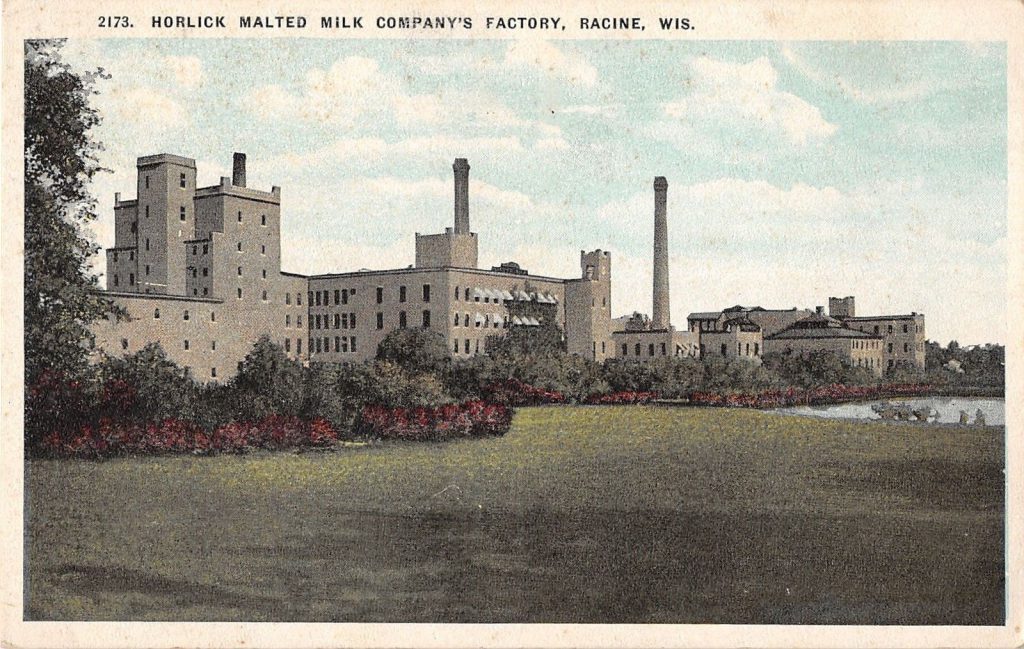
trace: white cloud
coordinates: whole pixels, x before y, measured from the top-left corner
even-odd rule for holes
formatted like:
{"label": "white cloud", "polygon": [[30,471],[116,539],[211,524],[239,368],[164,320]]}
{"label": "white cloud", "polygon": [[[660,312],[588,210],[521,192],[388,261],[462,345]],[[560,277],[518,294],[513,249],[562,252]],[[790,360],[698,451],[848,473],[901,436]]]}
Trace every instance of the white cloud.
{"label": "white cloud", "polygon": [[538,70],[549,76],[586,87],[594,86],[598,79],[597,69],[577,53],[567,53],[548,42],[530,39],[514,40],[506,50],[505,65]]}
{"label": "white cloud", "polygon": [[138,128],[143,128],[150,133],[170,131],[186,127],[191,121],[190,112],[185,105],[167,94],[149,87],[135,87],[122,90],[111,89],[97,104],[103,112],[121,124],[128,124]]}
{"label": "white cloud", "polygon": [[797,96],[779,89],[777,85],[778,73],[766,57],[760,57],[747,63],[735,63],[718,61],[705,56],[688,60],[690,72],[689,92],[678,100],[664,104],[663,108],[666,115],[692,124],[700,122],[717,123],[729,128],[743,130],[755,126],[766,132],[780,133],[793,143],[802,145],[811,140],[827,139],[836,132],[837,126],[827,121],[819,109]]}
{"label": "white cloud", "polygon": [[169,69],[173,75],[176,83],[180,86],[187,89],[193,89],[199,86],[203,79],[203,66],[201,61],[197,57],[191,56],[168,56],[163,59],[162,65]]}

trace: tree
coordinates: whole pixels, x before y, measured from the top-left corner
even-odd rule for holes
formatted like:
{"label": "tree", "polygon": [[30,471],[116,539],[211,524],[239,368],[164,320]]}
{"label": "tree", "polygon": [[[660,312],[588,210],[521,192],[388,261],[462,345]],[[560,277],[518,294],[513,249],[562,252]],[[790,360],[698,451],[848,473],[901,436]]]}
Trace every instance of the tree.
{"label": "tree", "polygon": [[404,328],[394,330],[385,336],[377,350],[377,359],[394,363],[410,374],[428,374],[439,376],[450,361],[447,345],[442,335],[438,332],[428,329]]}
{"label": "tree", "polygon": [[285,416],[300,416],[305,404],[305,390],[304,369],[300,363],[287,357],[281,347],[271,341],[267,335],[262,335],[242,362],[238,372],[229,384],[235,419],[240,420],[254,420],[273,414]]}
{"label": "tree", "polygon": [[25,85],[25,267],[24,302],[26,382],[31,386],[47,371],[75,377],[84,369],[93,340],[88,324],[103,316],[120,314],[111,301],[96,293],[99,278],[89,270],[89,259],[99,248],[87,238],[84,226],[96,218],[96,202],[87,189],[90,180],[102,170],[95,155],[103,148],[89,133],[101,120],[89,101],[97,78],[106,78],[102,70],[78,75],[60,57],[61,40],[26,41],[24,65]]}

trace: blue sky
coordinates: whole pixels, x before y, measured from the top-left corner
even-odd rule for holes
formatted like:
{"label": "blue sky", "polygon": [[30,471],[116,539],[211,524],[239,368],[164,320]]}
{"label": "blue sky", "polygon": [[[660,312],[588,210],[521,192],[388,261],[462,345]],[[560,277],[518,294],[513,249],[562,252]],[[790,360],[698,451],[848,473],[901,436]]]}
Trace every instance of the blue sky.
{"label": "blue sky", "polygon": [[197,159],[201,185],[229,174],[232,151],[248,153],[250,187],[282,186],[284,269],[308,273],[405,266],[413,261],[413,232],[438,232],[452,221],[451,159],[466,156],[471,164],[471,223],[480,234],[482,267],[513,259],[536,273],[576,277],[580,249],[612,250],[614,312],[649,311],[654,175],[668,177],[673,322],[682,326],[687,313],[741,304],[783,308],[826,304],[830,295],[856,295],[862,314],[925,312],[930,339],[1004,343],[1006,310],[1006,52],[1004,44],[939,42],[586,41],[229,39],[71,41],[66,57],[81,69],[102,66],[112,74],[95,101],[106,119],[97,134],[107,147],[103,163],[115,171],[95,183],[102,214],[95,236],[102,246],[113,243],[112,193],[133,194],[135,157],[166,151]]}

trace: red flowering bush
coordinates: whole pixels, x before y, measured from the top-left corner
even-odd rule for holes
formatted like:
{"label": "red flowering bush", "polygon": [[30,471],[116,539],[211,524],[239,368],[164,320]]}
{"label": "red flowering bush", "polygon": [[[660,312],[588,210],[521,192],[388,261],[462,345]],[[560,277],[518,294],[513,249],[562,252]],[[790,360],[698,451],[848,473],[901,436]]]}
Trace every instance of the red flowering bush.
{"label": "red flowering bush", "polygon": [[503,381],[494,382],[483,387],[482,392],[486,402],[508,406],[528,406],[546,404],[558,404],[567,402],[566,396],[560,392],[542,389],[525,383],[517,379],[508,379]]}
{"label": "red flowering bush", "polygon": [[412,441],[438,441],[463,437],[486,436],[499,436],[507,432],[511,424],[512,411],[504,405],[474,401],[458,404],[449,404],[436,407],[392,408],[370,405],[363,408],[358,429],[363,436],[384,439],[396,439]]}
{"label": "red flowering bush", "polygon": [[131,454],[141,455],[225,452],[240,452],[252,449],[276,450],[328,446],[337,440],[337,434],[325,420],[304,421],[296,417],[282,417],[273,415],[255,422],[235,422],[218,427],[211,435],[193,423],[172,419],[144,424],[118,423],[103,418],[97,425],[84,425],[72,435],[63,435],[55,430],[44,437],[42,446],[48,455],[60,457],[97,458]]}
{"label": "red flowering bush", "polygon": [[655,400],[659,397],[658,393],[651,391],[621,391],[608,394],[594,394],[587,397],[584,401],[585,404],[594,405],[615,405],[646,404]]}

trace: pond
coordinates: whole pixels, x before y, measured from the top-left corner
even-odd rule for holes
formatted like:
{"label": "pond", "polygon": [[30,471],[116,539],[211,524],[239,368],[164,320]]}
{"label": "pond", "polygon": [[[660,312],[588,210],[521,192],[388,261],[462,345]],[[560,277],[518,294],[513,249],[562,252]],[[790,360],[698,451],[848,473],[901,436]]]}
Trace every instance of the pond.
{"label": "pond", "polygon": [[959,423],[961,411],[965,412],[971,425],[975,423],[978,410],[982,413],[985,424],[991,426],[1005,426],[1005,398],[953,397],[921,397],[917,398],[895,399],[814,406],[799,406],[777,409],[773,412],[829,418],[882,420],[882,412],[893,410],[887,406],[906,411],[922,411],[927,408],[931,408],[931,413],[927,420],[942,423]]}

